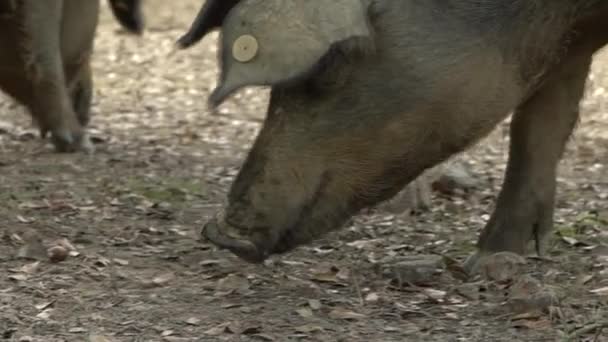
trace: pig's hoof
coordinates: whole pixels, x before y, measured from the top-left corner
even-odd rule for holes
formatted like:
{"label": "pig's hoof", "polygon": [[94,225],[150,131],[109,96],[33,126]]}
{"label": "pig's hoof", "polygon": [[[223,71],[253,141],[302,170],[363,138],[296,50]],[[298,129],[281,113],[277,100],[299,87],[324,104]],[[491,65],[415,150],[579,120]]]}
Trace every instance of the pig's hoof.
{"label": "pig's hoof", "polygon": [[80,138],[77,145],[78,150],[87,154],[92,154],[95,152],[95,148],[88,134],[84,133]]}
{"label": "pig's hoof", "polygon": [[202,237],[221,248],[227,249],[245,261],[252,263],[260,263],[264,261],[266,257],[255,244],[238,235],[235,229],[226,224],[220,223],[217,219],[213,219],[204,226],[201,232]]}
{"label": "pig's hoof", "polygon": [[55,148],[57,152],[62,153],[84,152],[91,155],[94,151],[94,147],[92,143],[87,134],[83,132],[74,134],[74,133],[64,131],[62,132],[54,132],[52,135],[52,141]]}

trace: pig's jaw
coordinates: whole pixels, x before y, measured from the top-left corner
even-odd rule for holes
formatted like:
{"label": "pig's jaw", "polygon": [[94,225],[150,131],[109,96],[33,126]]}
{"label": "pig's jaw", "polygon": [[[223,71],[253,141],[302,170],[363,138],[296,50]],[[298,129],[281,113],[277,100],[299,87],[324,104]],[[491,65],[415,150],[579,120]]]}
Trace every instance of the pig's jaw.
{"label": "pig's jaw", "polygon": [[245,261],[252,263],[261,263],[271,255],[289,252],[298,246],[311,242],[316,238],[340,227],[354,213],[343,210],[335,210],[332,215],[315,215],[315,210],[331,211],[316,201],[312,201],[300,214],[299,218],[290,227],[243,227],[233,224],[220,215],[210,221],[203,227],[202,236],[218,247],[227,249]]}
{"label": "pig's jaw", "polygon": [[268,236],[264,237],[260,235],[247,235],[240,233],[248,230],[236,227],[224,221],[212,219],[203,227],[202,236],[212,243],[221,248],[227,249],[240,258],[251,263],[260,263],[267,259],[270,255],[274,254],[287,252],[299,245],[307,242],[300,239],[294,239],[294,232],[298,231],[296,226],[290,229],[285,229],[282,234],[274,238]]}
{"label": "pig's jaw", "polygon": [[[345,194],[335,190],[331,183],[332,178],[327,172],[321,179],[313,196],[296,211],[297,218],[285,226],[261,226],[255,227],[235,222],[221,214],[207,223],[201,233],[204,238],[219,247],[227,249],[242,259],[252,263],[261,263],[273,254],[280,254],[288,252],[301,245],[309,243],[327,233],[338,229],[343,226],[345,222],[361,209],[374,204],[383,199],[377,196],[371,197],[355,192]],[[248,208],[247,210],[255,210],[255,208]]]}
{"label": "pig's jaw", "polygon": [[261,263],[269,256],[265,252],[252,242],[245,237],[243,237],[238,234],[238,230],[223,222],[216,219],[212,219],[204,226],[201,233],[203,237],[219,247],[227,249],[245,261],[252,263]]}

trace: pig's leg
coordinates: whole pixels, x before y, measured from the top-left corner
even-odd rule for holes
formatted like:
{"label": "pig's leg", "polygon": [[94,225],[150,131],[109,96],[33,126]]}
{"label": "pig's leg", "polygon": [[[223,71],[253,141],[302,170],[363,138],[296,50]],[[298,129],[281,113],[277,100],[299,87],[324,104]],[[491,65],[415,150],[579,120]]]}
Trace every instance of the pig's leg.
{"label": "pig's leg", "polygon": [[92,70],[90,64],[90,57],[88,54],[82,63],[77,66],[77,70],[74,77],[70,82],[70,91],[72,102],[78,121],[83,127],[87,126],[90,120],[90,111],[93,95],[93,90],[94,86],[92,74]]}
{"label": "pig's leg", "polygon": [[511,145],[506,176],[493,215],[481,235],[478,242],[479,253],[469,259],[466,266],[473,269],[481,256],[503,251],[524,254],[531,240],[536,242],[536,249],[540,254],[542,241],[552,231],[556,182],[556,168],[579,116],[579,103],[583,95],[587,76],[590,69],[591,56],[586,54],[581,56],[571,56],[552,73],[539,91],[519,108],[514,115],[511,126]]}
{"label": "pig's leg", "polygon": [[50,132],[56,149],[61,152],[67,152],[82,149],[87,149],[87,138],[83,129],[77,119],[67,87],[61,53],[60,37],[63,6],[63,1],[34,1],[30,0],[23,3],[23,23],[22,32],[23,36],[22,55],[28,68],[27,75],[32,85],[32,98],[28,105],[33,117],[39,125],[42,133]]}

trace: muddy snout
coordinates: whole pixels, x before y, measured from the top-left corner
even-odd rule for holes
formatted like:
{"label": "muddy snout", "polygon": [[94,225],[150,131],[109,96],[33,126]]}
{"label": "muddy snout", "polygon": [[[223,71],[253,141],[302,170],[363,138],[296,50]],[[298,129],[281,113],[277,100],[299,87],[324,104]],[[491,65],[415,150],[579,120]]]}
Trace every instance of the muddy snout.
{"label": "muddy snout", "polygon": [[201,236],[212,243],[221,248],[227,249],[245,261],[252,263],[261,263],[270,255],[262,247],[252,241],[250,237],[245,236],[241,230],[228,224],[219,216],[212,219],[205,224],[201,232]]}

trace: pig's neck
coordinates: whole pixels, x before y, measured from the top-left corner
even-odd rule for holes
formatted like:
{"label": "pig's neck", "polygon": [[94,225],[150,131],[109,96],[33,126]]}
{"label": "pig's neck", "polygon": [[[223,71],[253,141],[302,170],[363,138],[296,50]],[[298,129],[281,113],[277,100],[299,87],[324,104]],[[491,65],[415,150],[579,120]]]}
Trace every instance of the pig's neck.
{"label": "pig's neck", "polygon": [[607,7],[606,0],[527,0],[520,2],[516,17],[512,24],[503,26],[500,35],[508,38],[503,43],[503,52],[508,58],[519,66],[521,78],[527,88],[533,88],[538,86],[548,71],[562,60],[564,56],[569,50],[570,45],[579,39],[576,34],[577,24],[597,12],[599,7]]}

